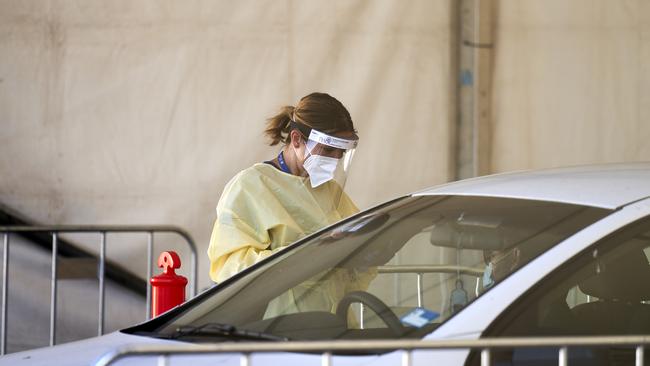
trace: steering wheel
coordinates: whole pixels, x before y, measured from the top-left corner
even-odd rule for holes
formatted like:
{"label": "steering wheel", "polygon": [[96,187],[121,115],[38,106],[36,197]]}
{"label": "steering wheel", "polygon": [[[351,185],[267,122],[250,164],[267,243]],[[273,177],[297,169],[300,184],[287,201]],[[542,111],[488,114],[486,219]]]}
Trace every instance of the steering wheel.
{"label": "steering wheel", "polygon": [[404,332],[404,328],[399,319],[389,307],[377,297],[365,291],[354,291],[346,294],[338,303],[336,311],[336,315],[347,322],[347,315],[349,306],[354,303],[361,303],[367,306],[377,314],[380,318],[396,336],[401,336]]}

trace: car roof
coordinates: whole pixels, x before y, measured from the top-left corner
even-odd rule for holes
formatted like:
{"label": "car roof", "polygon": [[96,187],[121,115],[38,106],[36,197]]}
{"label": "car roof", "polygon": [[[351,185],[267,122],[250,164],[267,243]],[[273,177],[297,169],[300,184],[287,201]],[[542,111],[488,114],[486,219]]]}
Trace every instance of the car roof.
{"label": "car roof", "polygon": [[650,196],[650,162],[640,162],[568,167],[498,174],[480,177],[454,182],[431,188],[415,193],[414,196],[431,195],[463,195],[518,198],[562,202],[611,209],[615,209]]}

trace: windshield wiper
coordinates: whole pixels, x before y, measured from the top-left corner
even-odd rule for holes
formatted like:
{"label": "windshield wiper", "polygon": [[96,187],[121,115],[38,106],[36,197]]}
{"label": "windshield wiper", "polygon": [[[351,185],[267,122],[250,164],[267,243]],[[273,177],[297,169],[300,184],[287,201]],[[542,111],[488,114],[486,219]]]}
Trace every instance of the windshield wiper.
{"label": "windshield wiper", "polygon": [[244,339],[263,340],[276,341],[286,341],[290,338],[272,334],[241,329],[239,329],[233,325],[216,323],[208,323],[200,326],[182,326],[169,336],[169,338],[175,339],[187,337],[217,337],[219,338],[228,337]]}

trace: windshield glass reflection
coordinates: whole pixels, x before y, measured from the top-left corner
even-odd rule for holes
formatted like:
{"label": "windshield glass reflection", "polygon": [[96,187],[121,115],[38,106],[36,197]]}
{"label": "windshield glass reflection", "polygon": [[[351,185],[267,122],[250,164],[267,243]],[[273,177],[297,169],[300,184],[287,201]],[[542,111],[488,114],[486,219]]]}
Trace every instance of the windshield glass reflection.
{"label": "windshield glass reflection", "polygon": [[503,198],[460,196],[424,196],[405,198],[378,208],[335,226],[302,241],[273,258],[250,269],[159,329],[160,334],[170,334],[182,327],[198,327],[213,323],[234,325],[237,329],[295,339],[368,339],[418,337],[426,335],[516,270],[556,244],[607,214],[606,210],[559,203]]}

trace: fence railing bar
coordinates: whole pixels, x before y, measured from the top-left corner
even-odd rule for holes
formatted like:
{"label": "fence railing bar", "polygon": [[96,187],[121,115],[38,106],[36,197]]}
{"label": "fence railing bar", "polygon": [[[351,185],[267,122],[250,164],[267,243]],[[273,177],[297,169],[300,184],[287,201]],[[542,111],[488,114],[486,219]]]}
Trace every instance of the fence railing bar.
{"label": "fence railing bar", "polygon": [[457,274],[457,273],[476,276],[478,277],[483,275],[483,269],[464,266],[442,265],[388,265],[386,266],[379,266],[377,269],[379,274],[389,274],[387,273],[396,274],[421,273],[448,273]]}
{"label": "fence railing bar", "polygon": [[2,296],[2,317],[1,321],[2,323],[2,327],[0,331],[0,355],[6,354],[7,336],[7,315],[8,309],[7,305],[8,293],[8,282],[9,250],[9,239],[10,233],[4,233],[3,254],[3,265]]}
{"label": "fence railing bar", "polygon": [[481,366],[491,366],[491,352],[489,348],[485,348],[481,350]]}
{"label": "fence railing bar", "polygon": [[635,366],[643,366],[644,364],[644,348],[642,345],[638,345],[636,349],[636,359]]}
{"label": "fence railing bar", "polygon": [[55,231],[52,234],[52,249],[51,272],[51,287],[50,310],[50,326],[49,345],[54,346],[56,342],[56,324],[57,302],[57,265],[58,239],[58,235]]}
{"label": "fence railing bar", "polygon": [[104,332],[105,316],[105,269],[106,247],[106,233],[101,231],[100,236],[100,257],[98,267],[99,293],[99,297],[98,322],[98,336],[102,336]]}
{"label": "fence railing bar", "polygon": [[192,298],[197,294],[198,258],[196,245],[190,234],[185,230],[177,226],[165,225],[74,225],[59,225],[31,226],[18,225],[14,226],[0,226],[0,232],[11,232],[15,233],[36,232],[78,233],[89,232],[98,232],[131,233],[154,232],[161,233],[165,232],[179,234],[187,243],[191,252],[190,264],[191,268],[190,289]]}
{"label": "fence railing bar", "polygon": [[158,345],[131,345],[115,349],[107,353],[97,361],[96,366],[105,366],[126,357],[160,355],[158,354],[176,355],[230,353],[307,352],[339,352],[364,350],[370,352],[375,351],[406,350],[467,349],[476,350],[493,349],[509,349],[525,347],[545,347],[549,348],[585,346],[645,346],[650,345],[650,335],[645,336],[601,336],[579,337],[532,337],[510,338],[487,338],[475,340],[427,340],[411,339],[389,340],[347,340],[325,341],[297,341],[272,343],[266,342],[252,342],[230,343]]}
{"label": "fence railing bar", "polygon": [[152,276],[153,270],[152,268],[153,264],[153,242],[154,238],[153,236],[153,232],[148,232],[147,251],[147,273],[146,296],[146,302],[147,306],[146,311],[146,320],[151,319],[151,294],[152,290],[151,288],[151,284],[149,280]]}
{"label": "fence railing bar", "polygon": [[177,233],[182,236],[191,238],[188,232],[180,227],[171,225],[39,225],[35,226],[23,225],[17,225],[13,226],[0,226],[0,232],[10,232],[14,233],[25,232],[65,232],[70,233],[74,232],[78,233],[91,232],[104,232],[139,233],[152,231],[155,232],[170,232]]}

